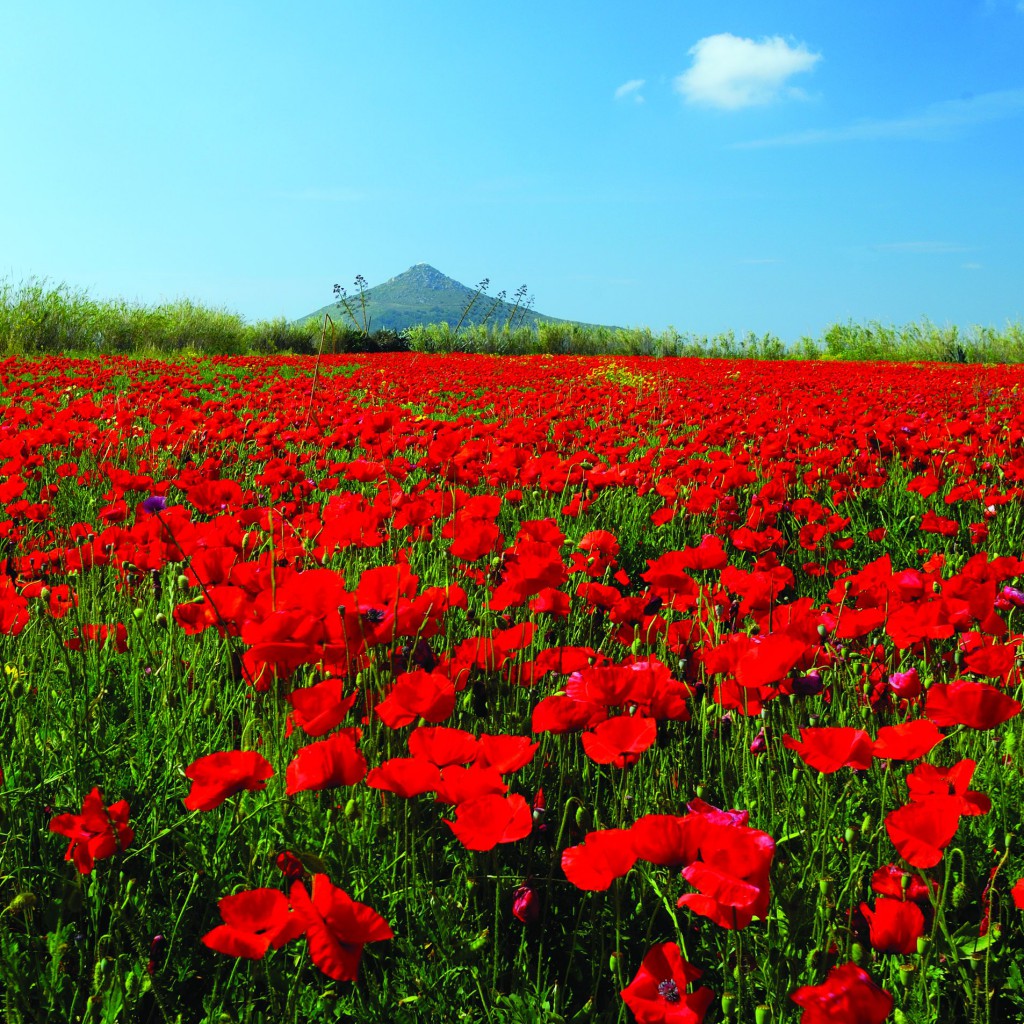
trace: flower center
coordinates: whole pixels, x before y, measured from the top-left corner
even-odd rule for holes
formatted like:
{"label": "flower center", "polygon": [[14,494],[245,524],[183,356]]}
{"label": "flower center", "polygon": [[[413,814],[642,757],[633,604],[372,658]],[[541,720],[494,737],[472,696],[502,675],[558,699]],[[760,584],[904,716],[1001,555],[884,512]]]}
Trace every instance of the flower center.
{"label": "flower center", "polygon": [[672,979],[667,979],[659,983],[658,988],[658,993],[666,1002],[673,1003],[678,1003],[681,999],[677,983]]}

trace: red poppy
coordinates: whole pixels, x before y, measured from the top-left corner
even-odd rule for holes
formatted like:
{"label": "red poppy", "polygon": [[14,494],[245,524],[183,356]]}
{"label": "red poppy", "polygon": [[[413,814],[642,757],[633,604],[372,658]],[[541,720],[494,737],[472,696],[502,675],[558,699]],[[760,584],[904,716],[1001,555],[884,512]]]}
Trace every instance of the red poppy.
{"label": "red poppy", "polygon": [[482,796],[495,794],[502,796],[507,793],[508,787],[497,770],[492,767],[450,765],[441,769],[441,782],[437,789],[437,802],[461,804]]}
{"label": "red poppy", "polygon": [[862,770],[870,768],[872,761],[872,740],[865,730],[848,727],[818,727],[802,729],[800,742],[787,734],[781,738],[785,747],[796,751],[809,766],[825,774],[832,774],[844,766]]}
{"label": "red poppy", "polygon": [[925,932],[925,918],[920,908],[912,901],[884,897],[877,900],[873,910],[867,903],[862,903],[860,908],[869,925],[869,940],[872,947],[880,952],[910,954],[917,952],[917,941]]}
{"label": "red poppy", "polygon": [[[871,882],[872,890],[881,895],[925,903],[930,903],[929,887],[918,873],[910,872],[891,863],[880,867],[873,873]],[[933,879],[930,883],[932,889],[938,891],[939,883]]]}
{"label": "red poppy", "polygon": [[441,770],[434,764],[417,757],[408,758],[391,758],[369,772],[366,778],[367,787],[389,791],[406,799],[429,792],[436,792],[441,786]]}
{"label": "red poppy", "polygon": [[959,827],[961,799],[954,796],[932,796],[920,801],[914,801],[889,813],[885,819],[887,833],[901,857],[913,866],[919,868],[931,868],[942,859],[942,850],[949,844]]}
{"label": "red poppy", "polygon": [[875,757],[892,760],[914,760],[925,755],[945,738],[934,722],[924,719],[919,719],[897,725],[881,727],[871,750]]}
{"label": "red poppy", "polygon": [[408,740],[409,753],[414,757],[426,760],[441,768],[457,764],[467,764],[475,760],[479,751],[479,742],[475,736],[463,730],[444,726],[417,728],[410,733]]}
{"label": "red poppy", "polygon": [[519,794],[505,796],[491,793],[459,803],[456,807],[456,817],[454,821],[444,819],[460,842],[468,849],[478,851],[490,850],[500,843],[510,843],[528,836],[532,829],[532,813],[524,797]]}
{"label": "red poppy", "polygon": [[990,684],[972,682],[964,679],[958,679],[949,684],[934,684],[926,694],[925,715],[938,726],[963,725],[980,730],[991,729],[1017,715],[1021,709],[1021,703]]}
{"label": "red poppy", "polygon": [[346,697],[343,691],[345,681],[333,677],[309,687],[292,690],[286,697],[293,708],[293,719],[307,735],[317,737],[325,735],[341,723],[353,705],[357,696],[356,691]]}
{"label": "red poppy", "polygon": [[204,935],[201,940],[209,949],[232,956],[253,959],[261,959],[269,948],[278,948],[303,934],[305,930],[304,918],[292,911],[287,897],[279,889],[257,888],[221,898],[217,904],[224,922]]}
{"label": "red poppy", "polygon": [[678,903],[728,929],[743,929],[755,918],[763,919],[767,914],[770,895],[769,875],[776,844],[770,835],[743,825],[719,823],[706,816],[697,827],[697,841],[700,859],[686,866],[681,873],[699,892],[680,896]]}
{"label": "red poppy", "polygon": [[584,751],[590,759],[599,764],[610,764],[620,768],[635,763],[642,752],[646,750],[654,743],[656,736],[656,721],[638,713],[632,716],[618,716],[608,719],[582,735]]}
{"label": "red poppy", "polygon": [[192,781],[190,792],[183,802],[186,809],[205,811],[216,808],[229,797],[243,790],[263,790],[266,786],[266,780],[274,774],[270,762],[259,753],[252,751],[228,751],[213,753],[199,758],[185,769],[185,776]]}
{"label": "red poppy", "polygon": [[445,676],[420,670],[400,674],[385,700],[376,705],[375,712],[390,728],[396,729],[409,724],[421,718],[431,722],[439,722],[448,718],[454,710],[456,697],[454,684]]}
{"label": "red poppy", "polygon": [[313,962],[327,975],[337,981],[355,981],[365,943],[392,939],[393,933],[386,920],[367,905],[354,901],[342,890],[333,886],[325,874],[316,874],[313,878],[311,899],[301,881],[292,885],[290,903],[296,915],[301,918]]}
{"label": "red poppy", "polygon": [[714,997],[712,990],[704,985],[692,993],[687,992],[688,986],[702,975],[701,971],[684,960],[677,943],[663,943],[652,947],[643,959],[641,966],[633,980],[620,994],[639,1024],[700,1024]]}
{"label": "red poppy", "polygon": [[630,829],[637,858],[665,866],[680,866],[696,859],[698,855],[696,827],[697,816],[645,815],[637,820]]}
{"label": "red poppy", "polygon": [[637,860],[630,831],[622,829],[608,829],[588,833],[583,844],[567,848],[562,852],[561,863],[563,871],[570,882],[578,888],[589,891],[607,890],[615,879],[626,875]]}
{"label": "red poppy", "polygon": [[498,735],[490,735],[483,733],[479,738],[479,750],[474,763],[478,767],[493,767],[502,774],[510,773],[519,770],[531,761],[539,745],[526,736]]}
{"label": "red poppy", "polygon": [[360,735],[360,729],[345,729],[325,739],[300,748],[286,770],[286,791],[289,796],[302,791],[323,789],[343,785],[353,785],[365,777],[367,770],[367,762],[355,743]]}
{"label": "red poppy", "polygon": [[50,831],[66,836],[71,840],[66,851],[64,859],[73,861],[80,874],[91,874],[95,860],[106,858],[126,849],[134,839],[134,832],[128,823],[129,807],[124,799],[105,808],[102,791],[95,787],[83,800],[80,814],[67,813],[55,816],[49,823]]}
{"label": "red poppy", "polygon": [[956,796],[960,799],[959,814],[969,816],[987,814],[991,808],[991,800],[985,793],[967,790],[977,764],[973,760],[963,759],[949,769],[942,769],[930,764],[920,764],[906,777],[911,800],[921,800],[933,795]]}
{"label": "red poppy", "polygon": [[865,971],[850,962],[833,968],[822,985],[800,987],[789,997],[803,1009],[801,1024],[882,1024],[891,1011],[894,1003],[893,996],[875,984]]}
{"label": "red poppy", "polygon": [[1024,877],[1015,882],[1011,890],[1011,898],[1016,908],[1020,910],[1024,910]]}

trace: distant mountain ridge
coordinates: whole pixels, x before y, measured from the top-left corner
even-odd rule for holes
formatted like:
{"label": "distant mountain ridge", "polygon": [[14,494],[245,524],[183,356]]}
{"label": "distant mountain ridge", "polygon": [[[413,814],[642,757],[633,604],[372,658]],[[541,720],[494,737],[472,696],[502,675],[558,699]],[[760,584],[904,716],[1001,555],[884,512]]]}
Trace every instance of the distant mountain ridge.
{"label": "distant mountain ridge", "polygon": [[[446,322],[453,326],[458,323],[476,290],[449,277],[427,263],[419,263],[383,283],[363,290],[370,331],[385,330],[400,332],[415,325]],[[496,303],[496,296],[481,293],[462,322],[464,326],[486,322],[499,326],[503,325],[512,317],[512,323],[534,326],[541,321],[564,323],[568,321],[506,302]],[[334,302],[297,320],[301,323],[311,318],[321,319],[327,312],[337,325],[362,328],[362,310],[358,291],[348,296],[349,305],[356,317],[356,325],[352,322],[347,313]]]}

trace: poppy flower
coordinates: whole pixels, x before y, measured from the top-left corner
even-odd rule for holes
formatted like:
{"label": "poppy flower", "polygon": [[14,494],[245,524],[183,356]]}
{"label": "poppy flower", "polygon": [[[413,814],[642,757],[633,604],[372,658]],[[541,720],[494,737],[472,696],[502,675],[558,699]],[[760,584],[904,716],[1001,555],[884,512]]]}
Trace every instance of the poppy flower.
{"label": "poppy flower", "polygon": [[796,751],[807,765],[825,774],[832,774],[844,766],[862,770],[871,768],[872,759],[872,740],[865,730],[848,727],[818,727],[802,729],[799,741],[788,735],[781,737],[785,747]]}
{"label": "poppy flower", "polygon": [[930,764],[920,764],[907,777],[908,790],[912,800],[921,800],[933,795],[956,796],[960,799],[959,811],[960,815],[973,816],[987,814],[991,808],[991,800],[985,793],[967,790],[977,763],[970,759],[963,759],[949,769],[942,769]]}
{"label": "poppy flower", "polygon": [[269,948],[278,948],[305,932],[304,918],[292,911],[287,895],[275,889],[259,888],[223,897],[217,904],[224,922],[204,935],[201,940],[207,948],[227,955],[249,959],[261,959]]}
{"label": "poppy flower", "polygon": [[190,792],[183,802],[186,809],[205,811],[216,808],[229,797],[243,790],[263,790],[266,786],[266,780],[274,774],[270,762],[259,753],[252,751],[228,751],[214,753],[198,758],[185,769],[185,776],[192,781]]}
{"label": "poppy flower", "polygon": [[769,876],[775,849],[775,841],[767,834],[744,825],[723,824],[705,817],[695,828],[700,859],[684,867],[682,875],[699,892],[684,894],[679,898],[678,904],[712,920],[721,927],[728,929],[743,929],[755,918],[763,919],[767,914],[770,895]]}
{"label": "poppy flower", "polygon": [[991,729],[1017,715],[1021,709],[1021,703],[990,684],[973,682],[963,679],[958,679],[948,684],[935,684],[928,690],[925,707],[925,715],[938,726],[964,725],[974,729],[983,730]]}
{"label": "poppy flower", "polygon": [[128,823],[129,805],[123,799],[105,808],[103,794],[98,788],[94,788],[83,800],[80,814],[67,813],[55,816],[49,823],[49,829],[70,839],[64,860],[73,860],[78,871],[82,874],[91,874],[95,860],[107,858],[127,848],[134,838],[134,831]]}
{"label": "poppy flower", "polygon": [[490,767],[450,765],[440,770],[441,781],[437,788],[437,802],[453,804],[461,804],[482,796],[495,794],[503,797],[509,789],[497,769]]}
{"label": "poppy flower", "polygon": [[1016,908],[1020,910],[1024,910],[1024,878],[1016,880],[1011,890],[1011,898]]}
{"label": "poppy flower", "polygon": [[694,815],[680,816],[650,814],[637,819],[630,829],[634,850],[638,858],[659,865],[677,867],[697,859],[698,853],[695,823],[697,819]]}
{"label": "poppy flower", "polygon": [[916,868],[929,868],[938,864],[942,857],[942,852],[952,839],[959,827],[961,799],[955,796],[931,796],[919,801],[914,801],[887,814],[885,821],[886,831],[901,857]]}
{"label": "poppy flower", "polygon": [[503,795],[491,793],[456,804],[456,817],[454,821],[444,819],[463,846],[470,850],[483,851],[493,849],[497,844],[514,842],[529,835],[532,829],[533,819],[529,805],[520,794]]}
{"label": "poppy flower", "polygon": [[494,735],[484,733],[479,736],[479,750],[474,763],[478,767],[492,767],[502,774],[511,773],[523,767],[531,761],[539,745],[526,736]]}
{"label": "poppy flower", "polygon": [[343,785],[353,785],[365,777],[368,764],[356,745],[361,730],[355,729],[345,729],[325,739],[300,748],[286,770],[286,791],[289,796],[302,791],[323,789]]}
{"label": "poppy flower", "polygon": [[945,738],[934,722],[924,719],[919,719],[893,726],[881,727],[871,750],[875,757],[891,760],[914,760],[925,755]]}
{"label": "poppy flower", "polygon": [[588,833],[583,844],[567,848],[562,853],[561,866],[568,880],[578,888],[587,891],[606,891],[615,879],[628,873],[637,860],[630,831],[623,829],[608,829]]}
{"label": "poppy flower", "polygon": [[337,981],[355,981],[365,943],[392,939],[393,933],[386,920],[367,905],[354,901],[347,893],[332,885],[326,874],[317,874],[313,877],[312,898],[301,881],[293,884],[290,896],[290,902],[296,916],[301,919],[313,962],[328,976]]}
{"label": "poppy flower", "polygon": [[433,722],[439,722],[448,718],[453,712],[456,698],[454,685],[449,678],[439,674],[418,670],[400,674],[386,698],[376,706],[375,711],[388,727],[395,729],[410,724],[420,718]]}
{"label": "poppy flower", "polygon": [[800,1024],[882,1024],[892,1010],[894,1000],[892,995],[874,983],[868,974],[853,963],[835,966],[829,973],[824,983],[817,986],[804,986],[791,993],[790,999],[803,1009]]}
{"label": "poppy flower", "polygon": [[344,683],[342,679],[330,678],[309,687],[296,689],[287,694],[287,698],[293,709],[292,717],[297,725],[309,736],[317,737],[325,735],[341,723],[353,705],[357,696],[356,691],[346,697],[343,692]]}
{"label": "poppy flower", "polygon": [[460,729],[443,726],[417,728],[410,733],[408,740],[409,753],[414,757],[426,760],[441,768],[457,764],[467,764],[475,760],[479,751],[479,741],[470,733]]}
{"label": "poppy flower", "polygon": [[406,799],[429,792],[436,792],[441,785],[441,773],[437,766],[420,758],[391,758],[369,772],[365,781],[368,787],[392,792]]}
{"label": "poppy flower", "polygon": [[869,940],[872,948],[881,952],[911,954],[916,952],[918,939],[925,933],[925,918],[920,908],[912,901],[884,897],[877,900],[873,910],[867,903],[861,903],[860,908],[869,926]]}
{"label": "poppy flower", "polygon": [[583,750],[591,760],[599,764],[609,764],[622,768],[636,762],[642,752],[648,749],[656,740],[656,723],[654,719],[638,714],[633,716],[618,716],[608,719],[582,735]]}
{"label": "poppy flower", "polygon": [[677,943],[662,943],[650,948],[633,980],[620,994],[623,1000],[633,1013],[639,1024],[700,1024],[714,997],[712,990],[705,985],[691,993],[687,992],[688,986],[702,975],[701,970],[684,960]]}
{"label": "poppy flower", "polygon": [[[878,867],[872,875],[871,884],[872,890],[880,895],[926,903],[930,903],[929,885],[924,882],[919,873],[912,873],[892,863]],[[938,891],[939,883],[933,879],[929,882],[933,891]]]}

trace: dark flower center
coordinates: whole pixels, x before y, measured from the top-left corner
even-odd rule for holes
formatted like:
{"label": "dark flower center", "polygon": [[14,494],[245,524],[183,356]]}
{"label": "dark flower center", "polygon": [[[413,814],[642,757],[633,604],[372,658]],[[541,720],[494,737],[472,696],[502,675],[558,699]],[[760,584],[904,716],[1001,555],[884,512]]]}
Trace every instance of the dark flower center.
{"label": "dark flower center", "polygon": [[666,979],[659,983],[658,988],[658,993],[666,1002],[673,1003],[678,1003],[681,997],[675,980],[671,979]]}

